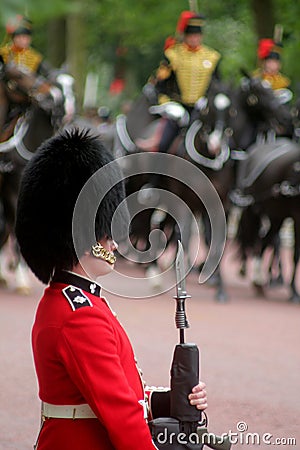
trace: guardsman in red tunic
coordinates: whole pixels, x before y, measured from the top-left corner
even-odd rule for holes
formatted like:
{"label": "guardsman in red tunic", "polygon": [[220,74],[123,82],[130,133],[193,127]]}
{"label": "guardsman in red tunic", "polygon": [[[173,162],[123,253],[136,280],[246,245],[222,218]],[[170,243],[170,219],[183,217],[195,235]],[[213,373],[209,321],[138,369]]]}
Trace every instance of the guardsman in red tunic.
{"label": "guardsman in red tunic", "polygon": [[[120,169],[100,140],[85,130],[69,129],[43,143],[35,155],[27,164],[20,189],[16,226],[16,232],[22,255],[35,275],[44,283],[48,285],[38,306],[32,332],[32,346],[42,408],[42,425],[35,449],[40,450],[151,450],[155,449],[147,423],[149,411],[159,411],[159,393],[151,395],[155,401],[154,409],[146,401],[144,387],[129,339],[106,300],[101,294],[101,287],[95,280],[113,270],[117,245],[111,236],[117,234],[121,239],[128,230],[128,213],[123,201],[124,191]],[[200,382],[189,396],[190,403],[199,409],[205,409],[207,405],[205,385]],[[118,206],[118,220],[111,221]],[[80,203],[87,186],[89,195]],[[163,400],[164,411],[168,400]],[[79,216],[75,214],[79,204]]]}

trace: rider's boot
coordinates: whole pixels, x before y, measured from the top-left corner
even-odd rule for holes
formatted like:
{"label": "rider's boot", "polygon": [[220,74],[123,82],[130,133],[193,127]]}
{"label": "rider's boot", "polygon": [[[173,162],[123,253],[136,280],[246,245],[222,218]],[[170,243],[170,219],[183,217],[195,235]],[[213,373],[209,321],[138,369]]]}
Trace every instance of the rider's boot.
{"label": "rider's boot", "polygon": [[[160,184],[162,172],[162,168],[159,160],[156,164],[154,161],[154,167],[152,167],[152,173],[148,182],[144,185],[141,188],[138,195],[138,199],[139,203],[148,205],[150,204],[157,203],[159,199],[159,194],[155,188],[158,188]],[[158,153],[167,153],[171,145],[179,131],[178,125],[175,121],[171,120],[167,120],[165,127],[163,131],[160,143],[159,142]]]}

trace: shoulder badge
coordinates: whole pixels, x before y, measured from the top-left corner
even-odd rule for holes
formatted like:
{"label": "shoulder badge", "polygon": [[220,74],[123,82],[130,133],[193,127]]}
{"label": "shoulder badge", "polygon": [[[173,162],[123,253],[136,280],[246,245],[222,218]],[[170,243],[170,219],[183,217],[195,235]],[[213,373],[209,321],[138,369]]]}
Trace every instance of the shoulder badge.
{"label": "shoulder badge", "polygon": [[69,286],[63,289],[62,291],[64,295],[68,301],[73,311],[74,311],[80,308],[89,306],[92,307],[93,305],[89,298],[84,294],[82,290],[71,285],[69,285]]}

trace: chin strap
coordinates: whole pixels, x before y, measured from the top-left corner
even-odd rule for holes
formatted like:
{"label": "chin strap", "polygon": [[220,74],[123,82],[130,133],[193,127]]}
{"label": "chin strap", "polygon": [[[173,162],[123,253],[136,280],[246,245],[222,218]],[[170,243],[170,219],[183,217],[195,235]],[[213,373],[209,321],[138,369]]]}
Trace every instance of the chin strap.
{"label": "chin strap", "polygon": [[103,247],[101,244],[97,243],[96,244],[92,246],[92,254],[97,258],[99,258],[107,262],[112,265],[115,263],[116,259],[116,258],[113,252],[111,252]]}

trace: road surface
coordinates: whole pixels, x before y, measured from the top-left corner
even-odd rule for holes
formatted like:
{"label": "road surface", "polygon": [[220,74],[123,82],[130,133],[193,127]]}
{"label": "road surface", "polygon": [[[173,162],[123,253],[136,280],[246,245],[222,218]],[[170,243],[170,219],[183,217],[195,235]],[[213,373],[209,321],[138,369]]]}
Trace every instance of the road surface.
{"label": "road surface", "polygon": [[[291,304],[288,300],[288,292],[285,287],[269,290],[266,298],[258,298],[248,279],[239,278],[235,247],[228,245],[222,263],[229,299],[224,305],[215,301],[213,288],[199,284],[197,273],[191,272],[187,278],[187,291],[192,297],[186,301],[187,315],[191,326],[186,332],[186,341],[198,343],[201,351],[201,377],[207,384],[209,406],[207,412],[209,419],[209,430],[219,434],[231,431],[235,449],[254,449],[285,448],[300,449],[300,305]],[[13,278],[8,288],[0,289],[0,450],[31,450],[39,427],[39,402],[30,344],[30,334],[36,308],[43,289],[42,285],[32,277],[33,287],[32,294],[26,298],[13,292]],[[175,303],[173,297],[176,291],[172,290],[163,294],[138,300],[127,299],[107,291],[106,296],[131,338],[139,364],[149,385],[169,385],[169,372],[173,349],[178,340],[178,333],[174,324]],[[144,276],[141,268],[121,261],[117,267],[120,272],[126,273],[123,283],[124,290],[130,292],[132,278]],[[151,293],[150,288],[143,282],[146,292]]]}

